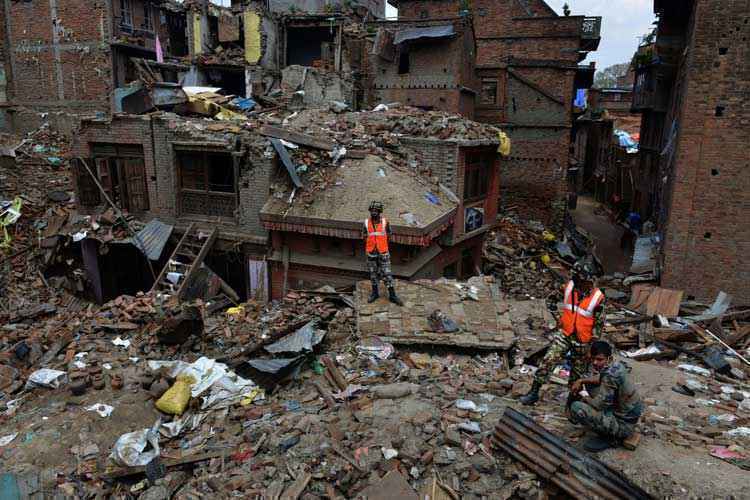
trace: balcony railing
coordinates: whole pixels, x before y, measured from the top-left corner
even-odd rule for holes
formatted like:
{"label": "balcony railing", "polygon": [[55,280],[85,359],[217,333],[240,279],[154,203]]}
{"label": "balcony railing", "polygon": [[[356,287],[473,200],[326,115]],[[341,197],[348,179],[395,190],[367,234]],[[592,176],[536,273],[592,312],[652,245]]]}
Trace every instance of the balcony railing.
{"label": "balcony railing", "polygon": [[636,67],[633,93],[633,97],[631,110],[635,112],[646,110],[651,110],[663,112],[667,110],[672,78],[672,67],[659,62],[653,62]]}
{"label": "balcony railing", "polygon": [[581,34],[582,38],[589,39],[595,39],[600,38],[601,24],[602,17],[585,17],[582,22],[581,29]]}
{"label": "balcony railing", "polygon": [[580,29],[581,43],[580,49],[583,51],[593,51],[597,49],[601,38],[601,17],[584,17],[581,23]]}

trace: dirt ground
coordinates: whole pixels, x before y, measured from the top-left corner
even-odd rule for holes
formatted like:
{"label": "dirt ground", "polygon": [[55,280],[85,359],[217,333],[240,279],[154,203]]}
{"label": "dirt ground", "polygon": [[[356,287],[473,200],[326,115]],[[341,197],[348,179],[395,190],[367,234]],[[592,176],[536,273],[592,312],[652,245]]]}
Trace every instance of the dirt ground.
{"label": "dirt ground", "polygon": [[[749,483],[750,473],[726,462],[710,456],[707,447],[685,447],[675,445],[664,439],[658,439],[654,436],[644,436],[639,447],[634,452],[623,449],[606,450],[599,458],[622,471],[625,475],[658,498],[750,498]],[[670,389],[685,375],[672,367],[659,365],[654,362],[629,361],[628,365],[632,367],[632,374],[644,399],[656,400],[659,414],[666,416],[678,416],[691,423],[708,425],[708,415],[712,413],[706,408],[695,403],[694,398],[676,393]]]}
{"label": "dirt ground", "polygon": [[630,266],[631,255],[620,248],[620,240],[624,230],[621,226],[613,224],[608,217],[604,215],[599,203],[589,196],[579,196],[576,209],[570,212],[575,224],[582,228],[591,235],[595,243],[595,254],[601,261],[605,274],[612,274],[617,272],[626,273]]}

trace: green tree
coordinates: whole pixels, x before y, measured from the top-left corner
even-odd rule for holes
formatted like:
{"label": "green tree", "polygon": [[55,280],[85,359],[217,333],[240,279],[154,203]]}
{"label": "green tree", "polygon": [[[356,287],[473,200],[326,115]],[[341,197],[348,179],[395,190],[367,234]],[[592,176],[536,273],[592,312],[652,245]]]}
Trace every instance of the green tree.
{"label": "green tree", "polygon": [[605,68],[596,72],[594,79],[594,87],[599,88],[611,88],[617,86],[617,80],[626,74],[627,74],[630,64],[628,63],[620,63]]}

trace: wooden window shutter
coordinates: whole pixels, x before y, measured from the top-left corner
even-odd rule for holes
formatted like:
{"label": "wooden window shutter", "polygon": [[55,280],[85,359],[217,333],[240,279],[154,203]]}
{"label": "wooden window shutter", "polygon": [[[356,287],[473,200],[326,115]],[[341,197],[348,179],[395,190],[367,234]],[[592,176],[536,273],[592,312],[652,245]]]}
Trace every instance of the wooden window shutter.
{"label": "wooden window shutter", "polygon": [[138,158],[128,159],[122,160],[127,186],[127,193],[129,201],[128,205],[131,211],[145,211],[149,209],[149,204],[148,193],[146,183],[145,169],[143,159]]}
{"label": "wooden window shutter", "polygon": [[[98,206],[102,202],[99,189],[94,180],[79,159],[75,159],[75,169],[79,200],[80,204],[84,206]],[[93,164],[93,160],[88,158],[85,162],[89,165]]]}
{"label": "wooden window shutter", "polygon": [[97,158],[94,160],[96,167],[96,174],[98,175],[100,183],[108,197],[111,199],[113,198],[112,179],[110,174],[109,163],[107,158]]}

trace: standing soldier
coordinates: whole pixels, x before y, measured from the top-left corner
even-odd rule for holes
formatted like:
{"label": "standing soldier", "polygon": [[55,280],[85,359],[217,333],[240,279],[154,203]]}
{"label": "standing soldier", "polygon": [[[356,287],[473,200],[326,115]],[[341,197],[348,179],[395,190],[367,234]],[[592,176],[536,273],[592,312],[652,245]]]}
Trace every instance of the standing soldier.
{"label": "standing soldier", "polygon": [[[601,311],[603,307],[604,295],[600,289],[594,287],[593,278],[583,269],[573,271],[573,278],[565,285],[562,312],[559,322],[559,329],[555,332],[551,345],[536,372],[532,388],[528,393],[519,399],[524,405],[534,405],[539,399],[539,391],[542,385],[546,383],[553,368],[562,362],[567,352],[571,352],[571,369],[569,377],[569,388],[588,371],[588,346],[594,336],[595,329],[598,336],[601,325]],[[568,409],[576,396],[571,390],[566,405]]]}
{"label": "standing soldier", "polygon": [[369,206],[370,217],[365,220],[363,234],[367,256],[367,265],[372,285],[372,292],[368,300],[370,304],[379,298],[379,282],[382,278],[388,289],[390,302],[402,306],[402,302],[396,294],[391,269],[390,256],[388,246],[388,240],[391,233],[390,225],[382,214],[384,208],[382,202],[374,201]]}

